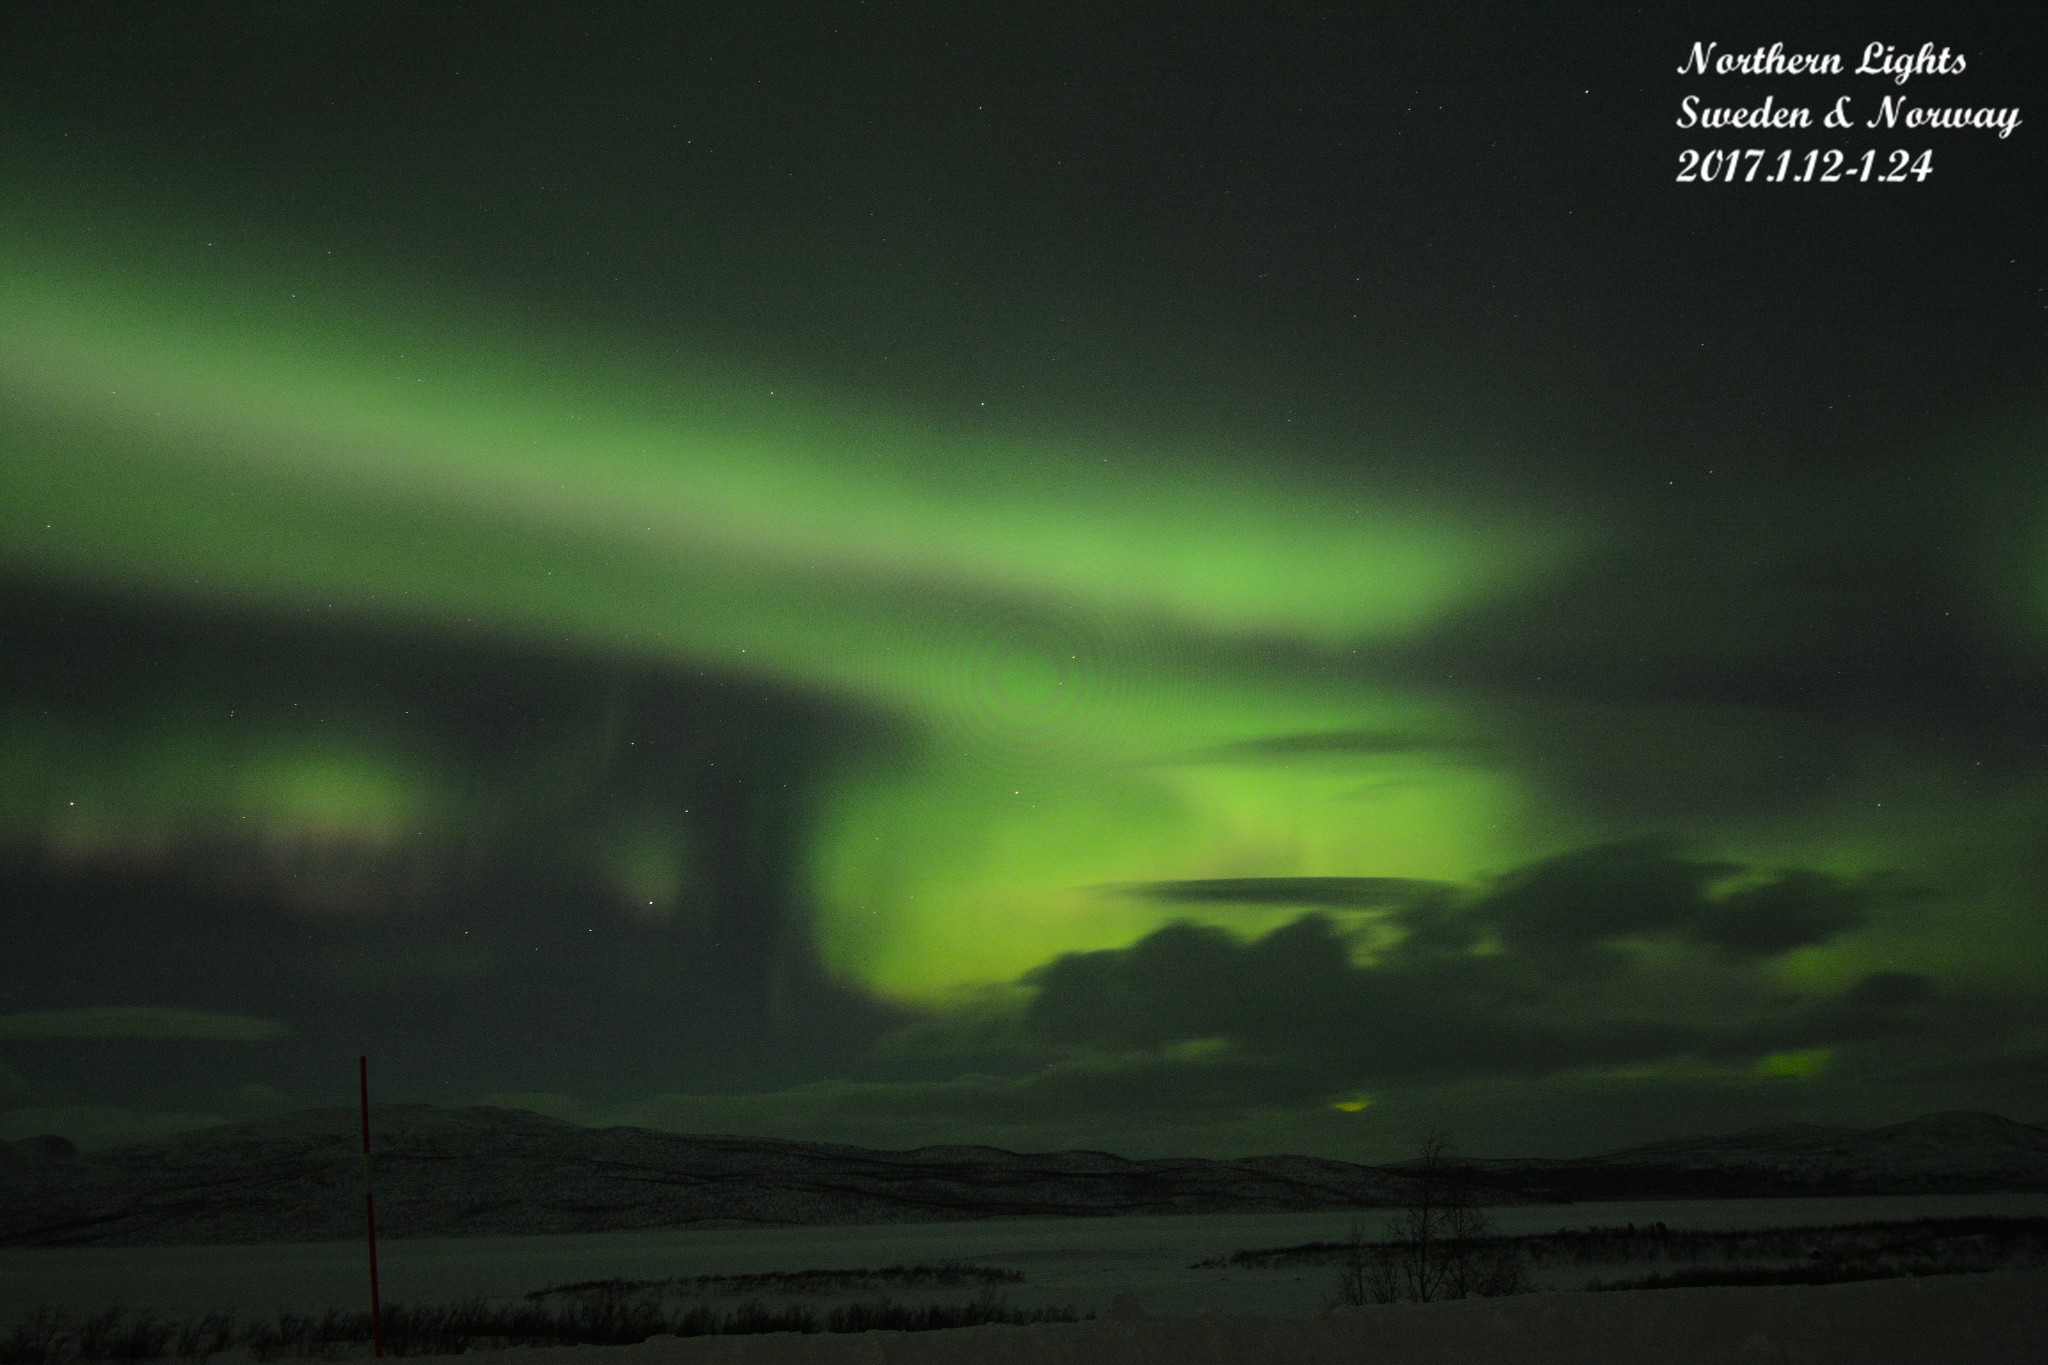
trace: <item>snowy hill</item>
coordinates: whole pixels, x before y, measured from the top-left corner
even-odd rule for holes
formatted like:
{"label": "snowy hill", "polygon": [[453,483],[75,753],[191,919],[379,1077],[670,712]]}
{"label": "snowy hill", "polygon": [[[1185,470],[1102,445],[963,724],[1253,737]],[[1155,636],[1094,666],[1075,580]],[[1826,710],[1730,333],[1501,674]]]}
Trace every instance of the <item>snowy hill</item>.
{"label": "snowy hill", "polygon": [[1555,1161],[1499,1160],[1474,1162],[1489,1181],[1510,1185],[1533,1195],[1573,1200],[1654,1198],[1904,1194],[2048,1190],[2048,1130],[1985,1113],[1947,1113],[1873,1129],[1791,1124],[1724,1136],[1667,1140],[1594,1157]]}
{"label": "snowy hill", "polygon": [[1404,1365],[1454,1361],[1461,1365],[1736,1365],[1751,1362],[1800,1361],[1839,1365],[2002,1365],[2037,1357],[2048,1318],[2048,1276],[2033,1274],[1961,1275],[1831,1286],[1676,1290],[1602,1294],[1544,1294],[1346,1309],[1310,1321],[1205,1315],[1177,1318],[1117,1317],[1091,1322],[1023,1327],[989,1326],[938,1332],[655,1338],[639,1346],[469,1352],[464,1365],[836,1365],[883,1361],[904,1365],[1317,1365],[1338,1360]]}
{"label": "snowy hill", "polygon": [[[1304,1211],[1399,1206],[1413,1183],[1403,1171],[1307,1157],[1133,1160],[1093,1151],[1019,1154],[988,1147],[933,1147],[900,1152],[755,1138],[679,1135],[632,1128],[592,1129],[518,1110],[398,1105],[373,1111],[379,1231],[396,1238],[612,1231],[661,1227],[935,1222],[999,1217]],[[82,1155],[61,1140],[33,1139],[0,1154],[0,1246],[316,1241],[360,1234],[362,1171],[356,1111],[335,1108],[225,1126],[148,1144]],[[1872,1130],[1801,1125],[1661,1142],[1587,1159],[1473,1161],[1487,1202],[2048,1191],[2048,1131],[1986,1114],[1944,1114]]]}
{"label": "snowy hill", "polygon": [[[895,1152],[767,1139],[687,1136],[630,1128],[589,1129],[524,1111],[408,1105],[372,1110],[379,1231],[398,1237],[584,1232],[656,1227],[918,1222],[995,1217],[1278,1211],[1380,1206],[1399,1201],[1409,1181],[1375,1168],[1316,1158],[1132,1160],[1093,1151],[1022,1155],[991,1148],[944,1147]],[[0,1173],[0,1246],[323,1241],[361,1235],[362,1171],[357,1113],[337,1108],[232,1125]]]}
{"label": "snowy hill", "polygon": [[76,1159],[79,1154],[77,1145],[64,1137],[44,1135],[24,1139],[0,1142],[0,1173],[39,1169],[55,1163]]}

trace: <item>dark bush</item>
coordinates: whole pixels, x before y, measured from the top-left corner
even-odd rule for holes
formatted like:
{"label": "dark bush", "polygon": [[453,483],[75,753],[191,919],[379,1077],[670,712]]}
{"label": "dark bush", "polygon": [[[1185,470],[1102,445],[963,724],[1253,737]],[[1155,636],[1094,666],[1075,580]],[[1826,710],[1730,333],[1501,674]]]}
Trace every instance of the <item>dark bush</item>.
{"label": "dark bush", "polygon": [[[727,1311],[700,1304],[672,1311],[660,1296],[624,1280],[571,1287],[579,1291],[560,1304],[501,1304],[479,1299],[447,1305],[386,1305],[380,1327],[385,1351],[390,1356],[447,1355],[482,1347],[638,1344],[653,1336],[931,1330],[993,1323],[1071,1322],[1084,1316],[1070,1308],[1015,1309],[990,1287],[967,1303],[904,1305],[886,1299],[842,1305],[823,1315],[808,1307],[751,1300]],[[145,1314],[131,1319],[118,1306],[84,1319],[59,1308],[40,1307],[0,1340],[0,1365],[46,1365],[53,1361],[143,1361],[175,1355],[198,1363],[229,1349],[246,1349],[259,1361],[335,1359],[366,1354],[372,1335],[369,1313],[329,1310],[320,1316],[288,1312],[242,1324],[230,1312],[216,1311],[185,1323],[161,1322]]]}

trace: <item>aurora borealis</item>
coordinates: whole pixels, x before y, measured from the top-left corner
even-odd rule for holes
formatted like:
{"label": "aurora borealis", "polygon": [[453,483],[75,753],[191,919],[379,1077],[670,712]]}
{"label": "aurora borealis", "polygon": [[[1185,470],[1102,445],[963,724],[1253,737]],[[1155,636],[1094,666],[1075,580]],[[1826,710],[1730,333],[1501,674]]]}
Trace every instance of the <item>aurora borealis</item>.
{"label": "aurora borealis", "polygon": [[[1749,46],[1782,30],[1385,13],[1342,20],[1247,7],[1003,15],[909,9],[440,6],[52,7],[25,25],[0,102],[9,201],[0,210],[0,878],[0,1137],[59,1131],[91,1146],[345,1098],[365,1051],[388,1099],[521,1105],[581,1120],[864,1142],[1391,1159],[1437,1121],[1478,1152],[1546,1155],[1769,1121],[1884,1122],[1951,1107],[2048,1114],[2040,988],[2048,959],[2048,604],[2039,135],[1942,135],[1925,185],[1721,190],[1671,184],[1673,60],[1696,38]],[[2039,77],[1995,56],[1996,19],[1895,18],[1970,53],[1973,96],[2026,106]],[[1830,45],[1861,44],[1866,20],[1800,19]]]}

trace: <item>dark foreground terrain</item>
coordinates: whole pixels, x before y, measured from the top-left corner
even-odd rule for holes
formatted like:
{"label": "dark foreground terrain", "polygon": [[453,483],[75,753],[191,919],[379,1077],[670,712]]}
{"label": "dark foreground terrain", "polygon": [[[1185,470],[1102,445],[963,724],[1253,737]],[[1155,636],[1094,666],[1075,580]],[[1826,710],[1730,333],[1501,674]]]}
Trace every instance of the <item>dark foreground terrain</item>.
{"label": "dark foreground terrain", "polygon": [[2033,1358],[2048,1328],[2048,1275],[1940,1276],[1820,1287],[1698,1289],[1607,1294],[1539,1294],[1512,1298],[1339,1309],[1320,1319],[1282,1320],[1214,1315],[1152,1319],[1136,1316],[1024,1326],[991,1325],[944,1332],[670,1338],[631,1347],[480,1353],[468,1365],[931,1365],[1326,1365],[1339,1360],[1399,1365],[1454,1361],[1461,1365],[1771,1365],[1787,1361],[1810,1365],[2002,1365]]}
{"label": "dark foreground terrain", "polygon": [[[1378,1206],[1400,1201],[1413,1183],[1410,1177],[1361,1165],[1303,1157],[1137,1161],[1097,1152],[1018,1154],[991,1148],[935,1147],[895,1152],[767,1139],[687,1136],[632,1128],[589,1129],[524,1111],[391,1106],[374,1110],[375,1178],[380,1234],[398,1237],[454,1237],[611,1231],[648,1228],[948,1221],[994,1217],[1225,1213]],[[159,1142],[83,1155],[56,1153],[0,1177],[0,1245],[35,1246],[322,1241],[361,1236],[363,1175],[356,1113],[329,1109],[225,1126]]]}
{"label": "dark foreground terrain", "polygon": [[[976,1146],[877,1151],[852,1146],[582,1127],[524,1111],[484,1108],[449,1110],[417,1105],[374,1110],[375,1171],[380,1231],[387,1237],[466,1237],[698,1227],[934,1222],[1010,1217],[1250,1213],[1385,1208],[1405,1204],[1416,1182],[1405,1170],[1305,1157],[1133,1160],[1095,1151],[1022,1154]],[[339,1108],[229,1125],[148,1144],[84,1154],[56,1137],[0,1145],[0,1246],[162,1245],[342,1240],[362,1233],[362,1170],[356,1113]],[[2048,1131],[1991,1115],[1951,1113],[1877,1129],[1802,1127],[1670,1142],[1575,1161],[1481,1160],[1468,1163],[1482,1203],[2048,1191]]]}
{"label": "dark foreground terrain", "polygon": [[1789,1125],[1724,1136],[1674,1139],[1598,1156],[1561,1160],[1481,1160],[1470,1163],[1484,1180],[1513,1189],[1528,1199],[1560,1201],[2033,1192],[2048,1190],[2048,1129],[1983,1113],[1948,1113],[1870,1129],[1817,1125]]}
{"label": "dark foreground terrain", "polygon": [[[2048,1218],[1976,1217],[1746,1230],[1680,1230],[1659,1224],[1482,1238],[1470,1246],[1353,1241],[1237,1251],[1188,1268],[1216,1276],[1257,1269],[1320,1271],[1325,1313],[1413,1298],[1412,1282],[1397,1273],[1384,1278],[1385,1294],[1367,1294],[1372,1276],[1354,1273],[1370,1256],[1394,1265],[1465,1255],[1518,1268],[1513,1287],[1475,1287],[1477,1297],[1546,1296],[1563,1281],[1594,1290],[1821,1285],[2037,1271],[2048,1265]],[[1055,1303],[1012,1304],[1008,1293],[1025,1287],[1026,1273],[998,1266],[947,1263],[748,1274],[593,1280],[444,1305],[386,1304],[376,1326],[382,1350],[391,1355],[448,1355],[510,1347],[625,1346],[658,1338],[923,1332],[986,1326],[1082,1322],[1093,1314]],[[242,1315],[222,1309],[182,1318],[111,1307],[87,1314],[45,1305],[0,1336],[0,1365],[45,1365],[54,1360],[207,1362],[217,1357],[261,1362],[362,1356],[373,1342],[371,1313],[360,1309]],[[1605,1281],[1582,1272],[1623,1270],[1628,1274]]]}

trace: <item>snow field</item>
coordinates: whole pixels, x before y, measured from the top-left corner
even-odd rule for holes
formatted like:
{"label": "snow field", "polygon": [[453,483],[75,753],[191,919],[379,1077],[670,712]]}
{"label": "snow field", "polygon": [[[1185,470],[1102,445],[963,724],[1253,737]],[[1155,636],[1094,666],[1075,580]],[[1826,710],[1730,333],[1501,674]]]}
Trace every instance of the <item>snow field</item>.
{"label": "snow field", "polygon": [[1199,1314],[1179,1319],[1123,1314],[1088,1323],[853,1335],[656,1338],[642,1345],[469,1353],[468,1365],[944,1365],[1397,1365],[1985,1365],[2017,1365],[2036,1358],[2048,1335],[2048,1272],[1862,1282],[1824,1287],[1709,1288],[1590,1294],[1550,1293],[1498,1299],[1344,1309],[1307,1321]]}

